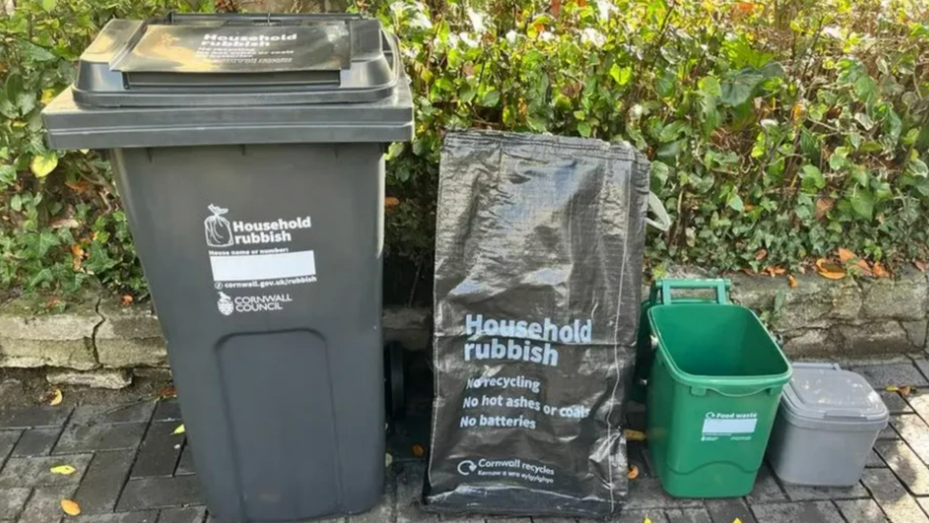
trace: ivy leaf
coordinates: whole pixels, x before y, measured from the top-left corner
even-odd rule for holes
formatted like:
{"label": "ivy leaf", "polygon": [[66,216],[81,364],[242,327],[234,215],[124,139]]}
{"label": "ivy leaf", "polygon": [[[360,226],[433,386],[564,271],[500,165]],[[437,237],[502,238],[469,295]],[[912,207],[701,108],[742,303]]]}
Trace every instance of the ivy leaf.
{"label": "ivy leaf", "polygon": [[55,55],[46,49],[27,41],[21,41],[19,46],[22,54],[26,57],[34,61],[43,62],[57,59]]}
{"label": "ivy leaf", "polygon": [[825,179],[820,169],[813,165],[809,164],[803,166],[800,175],[802,181],[801,186],[805,192],[814,193],[825,187]]}
{"label": "ivy leaf", "polygon": [[913,176],[925,178],[925,177],[929,176],[929,166],[919,158],[917,158],[908,162],[907,169],[907,174]]}
{"label": "ivy leaf", "polygon": [[581,121],[583,122],[578,122],[577,127],[578,132],[582,136],[586,138],[591,136],[592,130],[590,124],[585,121]]}
{"label": "ivy leaf", "polygon": [[711,97],[716,98],[722,96],[722,90],[718,79],[711,76],[700,79],[698,83],[698,88],[701,94],[707,97]]}
{"label": "ivy leaf", "polygon": [[887,201],[893,198],[893,192],[889,183],[885,182],[881,182],[875,190],[874,195],[877,202]]}
{"label": "ivy leaf", "polygon": [[853,192],[850,198],[851,207],[855,214],[862,218],[870,220],[873,219],[874,201],[874,197],[872,193],[866,189],[861,189],[859,188]]}
{"label": "ivy leaf", "polygon": [[657,80],[656,83],[656,90],[661,97],[669,97],[675,92],[676,77],[672,71],[665,70]]}
{"label": "ivy leaf", "polygon": [[493,107],[497,106],[500,100],[500,95],[499,91],[495,90],[490,90],[485,93],[481,98],[480,105],[484,107]]}
{"label": "ivy leaf", "polygon": [[854,81],[854,89],[859,101],[867,103],[871,101],[877,94],[878,90],[878,86],[875,80],[866,74],[862,74]]}
{"label": "ivy leaf", "polygon": [[35,156],[30,164],[30,169],[37,178],[44,178],[56,168],[58,164],[58,157],[56,152],[52,151],[49,151],[43,154]]}
{"label": "ivy leaf", "polygon": [[10,206],[13,211],[18,212],[22,211],[22,195],[17,193],[12,196],[10,200]]}
{"label": "ivy leaf", "polygon": [[46,255],[50,249],[59,245],[60,243],[59,237],[49,230],[44,230],[36,235],[34,239],[35,245],[34,244],[35,255],[38,257],[42,257]]}
{"label": "ivy leaf", "polygon": [[5,187],[11,185],[16,182],[17,173],[16,169],[10,165],[0,165],[0,187]]}
{"label": "ivy leaf", "polygon": [[738,212],[742,212],[744,209],[744,202],[738,194],[733,193],[728,200],[727,205],[732,209]]}
{"label": "ivy leaf", "polygon": [[663,128],[659,134],[659,139],[661,143],[667,143],[678,139],[682,134],[686,134],[687,130],[690,128],[685,121],[675,121]]}
{"label": "ivy leaf", "polygon": [[620,67],[617,63],[613,63],[610,69],[609,74],[618,85],[623,86],[627,85],[631,79],[632,71],[631,67]]}
{"label": "ivy leaf", "polygon": [[42,0],[41,3],[42,8],[47,12],[50,12],[54,10],[57,5],[57,0]]}
{"label": "ivy leaf", "polygon": [[764,76],[752,70],[743,70],[733,78],[722,83],[720,101],[724,104],[735,107],[744,104],[749,100],[757,86],[764,80]]}
{"label": "ivy leaf", "polygon": [[651,187],[652,191],[656,192],[664,186],[668,179],[670,174],[670,168],[665,163],[658,161],[654,161],[651,165],[650,173]]}
{"label": "ivy leaf", "polygon": [[862,113],[860,112],[855,114],[854,119],[860,124],[861,124],[864,129],[869,131],[873,128],[874,124],[873,120],[871,118],[867,113]]}
{"label": "ivy leaf", "polygon": [[851,177],[859,186],[867,188],[869,185],[870,177],[866,169],[860,166],[855,166],[851,173]]}

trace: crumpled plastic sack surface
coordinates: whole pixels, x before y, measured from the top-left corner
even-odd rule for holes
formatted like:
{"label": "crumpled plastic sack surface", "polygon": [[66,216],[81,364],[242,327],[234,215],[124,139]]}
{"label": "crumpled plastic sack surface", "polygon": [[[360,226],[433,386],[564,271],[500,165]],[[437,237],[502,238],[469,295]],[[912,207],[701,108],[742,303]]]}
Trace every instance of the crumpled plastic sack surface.
{"label": "crumpled plastic sack surface", "polygon": [[575,517],[606,517],[620,512],[627,490],[627,462],[621,422],[625,398],[632,375],[641,292],[641,278],[649,180],[647,159],[630,146],[587,139],[478,131],[448,132],[442,149],[436,239],[434,364],[435,386],[430,458],[425,498],[427,509],[446,512]]}

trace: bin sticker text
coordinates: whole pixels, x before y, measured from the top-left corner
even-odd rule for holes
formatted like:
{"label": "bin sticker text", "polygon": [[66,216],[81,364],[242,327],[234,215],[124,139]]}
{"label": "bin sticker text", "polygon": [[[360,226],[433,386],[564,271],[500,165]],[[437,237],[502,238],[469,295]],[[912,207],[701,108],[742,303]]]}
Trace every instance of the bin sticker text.
{"label": "bin sticker text", "polygon": [[285,305],[293,301],[290,294],[279,294],[263,295],[241,296],[232,297],[222,291],[218,291],[219,297],[217,303],[218,309],[220,313],[226,316],[230,316],[235,312],[241,313],[256,312],[271,312],[283,310]]}
{"label": "bin sticker text", "polygon": [[[303,236],[312,229],[311,216],[281,217],[258,221],[246,221],[227,218],[230,210],[211,203],[208,207],[209,214],[204,221],[204,232],[215,289],[219,291],[241,289],[262,289],[314,283],[317,279],[316,259],[314,250],[296,250],[290,246]],[[240,306],[236,304],[234,310],[241,312],[276,310],[265,306]],[[220,302],[220,312],[228,315],[229,307]]]}
{"label": "bin sticker text", "polygon": [[457,466],[458,474],[462,476],[496,478],[515,478],[531,482],[543,484],[554,484],[555,470],[544,464],[531,462],[520,459],[502,459],[498,460],[480,459],[466,459],[459,462]]}

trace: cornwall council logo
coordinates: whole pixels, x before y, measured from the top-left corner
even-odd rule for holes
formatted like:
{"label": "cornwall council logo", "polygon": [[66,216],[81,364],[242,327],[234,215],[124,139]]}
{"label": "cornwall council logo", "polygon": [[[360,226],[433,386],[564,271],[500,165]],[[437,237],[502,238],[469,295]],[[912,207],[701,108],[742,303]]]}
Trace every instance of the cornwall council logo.
{"label": "cornwall council logo", "polygon": [[226,316],[231,315],[234,311],[234,305],[231,297],[222,292],[219,292],[219,298],[217,304],[219,312]]}

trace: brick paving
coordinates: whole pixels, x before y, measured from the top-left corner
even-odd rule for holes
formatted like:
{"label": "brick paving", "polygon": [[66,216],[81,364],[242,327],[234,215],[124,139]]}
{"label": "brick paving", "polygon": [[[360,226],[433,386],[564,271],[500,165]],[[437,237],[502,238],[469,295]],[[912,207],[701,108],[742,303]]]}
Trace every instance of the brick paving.
{"label": "brick paving", "polygon": [[[184,436],[172,434],[181,419],[176,401],[135,403],[123,406],[81,406],[74,409],[45,407],[0,411],[0,523],[221,523],[210,516],[202,505],[194,466]],[[672,499],[664,493],[648,461],[647,450],[642,442],[629,444],[629,461],[640,468],[640,477],[631,483],[625,511],[612,521],[620,523],[731,523],[738,518],[743,523],[929,523],[929,374],[925,356],[910,361],[854,366],[880,390],[889,385],[914,385],[918,389],[907,397],[885,392],[880,393],[893,413],[892,425],[883,432],[872,453],[863,479],[852,488],[812,488],[783,484],[765,465],[751,495],[737,499],[697,500]],[[587,523],[565,518],[487,518],[479,516],[440,516],[423,512],[419,500],[426,464],[401,450],[409,446],[411,433],[424,444],[423,428],[417,425],[396,436],[393,453],[396,457],[390,469],[382,503],[368,513],[328,523]],[[82,506],[82,515],[75,518],[63,516],[59,503],[63,497],[73,498]],[[63,464],[73,465],[79,471],[70,477],[50,474],[49,468]]]}

